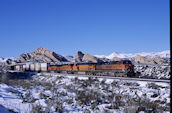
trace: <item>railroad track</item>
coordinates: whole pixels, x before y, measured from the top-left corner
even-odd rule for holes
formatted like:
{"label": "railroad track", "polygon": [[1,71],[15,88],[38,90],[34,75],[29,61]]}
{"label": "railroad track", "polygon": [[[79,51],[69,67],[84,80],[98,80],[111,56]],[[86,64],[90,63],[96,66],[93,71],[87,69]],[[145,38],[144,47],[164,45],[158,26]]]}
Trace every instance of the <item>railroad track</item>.
{"label": "railroad track", "polygon": [[[86,75],[78,75],[81,77],[95,77],[99,78],[112,79],[125,80],[139,81],[143,81],[154,82],[161,82],[170,83],[170,80],[154,79],[150,79],[138,78],[133,78],[129,77],[131,78],[127,77],[118,77],[104,76],[98,76],[92,75],[94,76]],[[71,74],[70,76],[72,76]]]}
{"label": "railroad track", "polygon": [[[107,76],[103,76],[89,75],[74,74],[70,74],[58,73],[53,73],[41,72],[41,74],[47,74],[54,75],[58,74],[66,76],[81,77],[87,77],[100,78],[111,79],[124,80],[137,81],[141,81],[156,82],[171,83],[170,80],[156,79],[152,79],[142,78],[138,78],[124,77],[117,77]],[[35,74],[37,73],[35,72],[23,72],[13,71],[10,73],[23,73],[27,74],[25,73],[32,74],[30,73]]]}
{"label": "railroad track", "polygon": [[[157,79],[153,79],[139,78],[124,77],[119,77],[105,76],[101,76],[91,75],[87,75],[73,74],[67,74],[59,73],[62,75],[66,76],[81,77],[86,77],[101,78],[110,79],[125,80],[137,81],[141,81],[156,82],[171,83],[170,80]],[[50,73],[44,72],[41,74],[53,74],[51,75],[60,74],[58,73]]]}

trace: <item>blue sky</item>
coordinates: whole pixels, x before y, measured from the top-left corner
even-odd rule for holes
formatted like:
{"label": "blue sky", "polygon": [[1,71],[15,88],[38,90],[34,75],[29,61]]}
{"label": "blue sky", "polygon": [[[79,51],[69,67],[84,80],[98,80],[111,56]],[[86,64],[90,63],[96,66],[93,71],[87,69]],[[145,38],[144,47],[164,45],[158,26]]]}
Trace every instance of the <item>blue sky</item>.
{"label": "blue sky", "polygon": [[107,55],[113,52],[135,53],[140,52],[153,52],[166,50],[170,50],[170,31],[169,0],[0,0],[0,57],[7,57],[11,56],[18,57],[21,53],[25,53],[33,51],[39,47],[44,47],[54,51],[62,55],[75,55],[78,50],[94,55],[97,54],[102,54]]}

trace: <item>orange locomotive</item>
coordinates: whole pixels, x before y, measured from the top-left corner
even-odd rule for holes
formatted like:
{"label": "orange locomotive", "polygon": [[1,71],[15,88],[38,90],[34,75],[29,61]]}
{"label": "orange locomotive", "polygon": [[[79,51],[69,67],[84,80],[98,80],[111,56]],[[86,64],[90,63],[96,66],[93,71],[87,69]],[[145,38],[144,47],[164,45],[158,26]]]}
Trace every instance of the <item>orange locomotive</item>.
{"label": "orange locomotive", "polygon": [[105,75],[118,76],[122,76],[126,77],[129,76],[134,76],[134,67],[132,63],[130,62],[132,61],[126,60],[122,60],[120,61],[116,61],[100,63],[81,63],[73,64],[57,65],[49,65],[48,67],[48,71],[53,71],[61,73],[61,72],[63,73],[80,74],[97,75]]}

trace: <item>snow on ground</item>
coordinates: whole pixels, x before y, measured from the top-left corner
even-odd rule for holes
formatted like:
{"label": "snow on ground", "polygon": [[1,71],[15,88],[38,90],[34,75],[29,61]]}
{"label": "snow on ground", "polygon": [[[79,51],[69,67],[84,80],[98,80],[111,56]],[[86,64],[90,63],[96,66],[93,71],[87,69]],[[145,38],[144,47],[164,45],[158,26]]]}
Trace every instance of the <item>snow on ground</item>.
{"label": "snow on ground", "polygon": [[110,112],[117,113],[134,112],[139,111],[144,113],[151,111],[161,112],[168,113],[170,112],[170,83],[154,83],[142,81],[135,81],[137,82],[126,80],[117,80],[98,78],[79,77],[69,76],[61,74],[40,73],[28,80],[18,80],[6,81],[6,84],[2,83],[2,79],[0,82],[0,105],[4,106],[5,108],[10,109],[14,111],[23,113],[38,112],[68,112],[73,113],[92,112]]}
{"label": "snow on ground", "polygon": [[20,112],[24,113],[25,112],[29,113],[31,108],[30,109],[30,104],[28,103],[22,103],[22,99],[18,96],[16,95],[21,95],[22,92],[19,91],[14,88],[11,87],[5,84],[0,84],[0,104],[5,107],[9,109],[11,109],[16,112]]}
{"label": "snow on ground", "polygon": [[171,75],[170,74],[171,70],[170,69],[170,65],[135,65],[134,70],[135,68],[135,72],[140,72],[141,74],[141,76],[148,77],[148,78],[151,77],[161,79],[165,79],[163,78],[168,79],[170,79]]}

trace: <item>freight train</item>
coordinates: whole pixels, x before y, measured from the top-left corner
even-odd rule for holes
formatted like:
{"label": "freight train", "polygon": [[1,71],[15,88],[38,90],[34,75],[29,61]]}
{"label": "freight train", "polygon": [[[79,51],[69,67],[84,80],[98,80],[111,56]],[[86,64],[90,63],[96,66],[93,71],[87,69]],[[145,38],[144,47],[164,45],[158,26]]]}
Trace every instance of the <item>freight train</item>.
{"label": "freight train", "polygon": [[105,75],[108,76],[129,77],[134,76],[134,66],[130,60],[122,60],[120,61],[115,61],[99,63],[74,63],[60,64],[42,63],[23,63],[17,64],[11,67],[12,70],[21,71],[41,72],[53,72],[58,73],[75,74],[93,75],[101,76]]}

